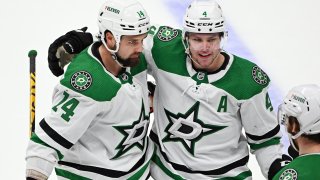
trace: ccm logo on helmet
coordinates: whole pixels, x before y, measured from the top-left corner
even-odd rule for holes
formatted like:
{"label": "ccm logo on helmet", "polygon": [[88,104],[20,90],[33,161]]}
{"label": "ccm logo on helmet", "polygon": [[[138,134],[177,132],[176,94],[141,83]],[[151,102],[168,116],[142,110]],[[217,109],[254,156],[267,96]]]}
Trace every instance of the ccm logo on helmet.
{"label": "ccm logo on helmet", "polygon": [[213,26],[213,23],[198,23],[198,26]]}
{"label": "ccm logo on helmet", "polygon": [[139,24],[138,27],[142,27],[147,25],[149,23],[147,22],[145,23]]}

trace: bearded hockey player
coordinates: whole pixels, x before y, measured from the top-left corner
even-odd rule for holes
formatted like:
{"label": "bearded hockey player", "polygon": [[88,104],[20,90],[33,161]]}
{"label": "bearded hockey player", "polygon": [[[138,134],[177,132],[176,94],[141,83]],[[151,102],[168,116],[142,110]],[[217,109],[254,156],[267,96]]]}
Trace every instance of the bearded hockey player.
{"label": "bearded hockey player", "polygon": [[320,87],[313,84],[306,85],[301,85],[293,88],[285,98],[283,102],[279,107],[278,114],[279,122],[285,125],[291,144],[299,153],[299,157],[296,158],[278,173],[273,179],[276,180],[296,180],[301,179],[303,180],[320,179],[320,173],[319,169],[320,159]]}
{"label": "bearded hockey player", "polygon": [[153,148],[146,136],[149,122],[149,114],[148,93],[146,77],[146,67],[143,62],[139,62],[139,56],[143,49],[142,43],[149,29],[149,18],[143,7],[136,0],[107,0],[100,9],[98,20],[99,29],[101,34],[101,41],[95,42],[75,57],[68,67],[60,82],[55,88],[53,96],[53,105],[51,113],[41,120],[29,142],[26,159],[27,163],[26,172],[27,179],[48,179],[54,167],[59,179],[146,179],[149,174],[149,169]]}

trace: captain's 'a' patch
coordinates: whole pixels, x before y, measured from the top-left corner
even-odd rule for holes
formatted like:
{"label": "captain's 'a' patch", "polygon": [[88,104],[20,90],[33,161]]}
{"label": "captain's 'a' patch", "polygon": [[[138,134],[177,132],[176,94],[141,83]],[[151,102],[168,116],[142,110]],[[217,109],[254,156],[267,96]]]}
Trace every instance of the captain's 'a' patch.
{"label": "captain's 'a' patch", "polygon": [[261,85],[264,85],[268,83],[268,77],[266,73],[260,68],[258,66],[254,66],[252,69],[252,76],[255,82]]}
{"label": "captain's 'a' patch", "polygon": [[70,82],[73,88],[77,89],[75,90],[83,91],[87,89],[91,86],[92,82],[92,78],[91,74],[85,71],[79,71],[75,73],[74,73],[71,78]]}
{"label": "captain's 'a' patch", "polygon": [[162,27],[159,31],[158,30],[157,36],[160,40],[165,42],[170,41],[178,36],[178,30],[172,28],[167,26]]}

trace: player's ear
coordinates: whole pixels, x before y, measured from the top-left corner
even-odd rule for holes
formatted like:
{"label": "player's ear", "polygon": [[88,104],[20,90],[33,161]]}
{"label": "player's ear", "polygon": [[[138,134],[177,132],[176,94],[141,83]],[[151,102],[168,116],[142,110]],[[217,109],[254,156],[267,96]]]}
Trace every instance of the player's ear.
{"label": "player's ear", "polygon": [[288,121],[287,130],[290,134],[294,135],[298,133],[297,132],[301,131],[300,130],[300,125],[296,118],[291,116],[290,116]]}
{"label": "player's ear", "polygon": [[112,47],[110,48],[113,49],[115,47],[116,43],[115,39],[113,35],[110,31],[106,31],[105,34],[105,40],[107,44],[108,47]]}

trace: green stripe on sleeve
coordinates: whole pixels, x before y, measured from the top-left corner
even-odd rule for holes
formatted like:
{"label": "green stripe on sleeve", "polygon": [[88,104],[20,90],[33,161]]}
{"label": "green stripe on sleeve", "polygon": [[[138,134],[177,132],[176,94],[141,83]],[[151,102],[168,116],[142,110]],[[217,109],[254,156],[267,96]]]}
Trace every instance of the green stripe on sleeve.
{"label": "green stripe on sleeve", "polygon": [[267,141],[260,144],[249,143],[250,147],[252,150],[256,150],[266,147],[273,145],[279,144],[280,142],[280,138],[278,137],[274,138],[273,138]]}
{"label": "green stripe on sleeve", "polygon": [[91,179],[78,175],[62,169],[55,168],[56,175],[59,176],[69,179],[74,180],[91,180]]}
{"label": "green stripe on sleeve", "polygon": [[50,148],[55,150],[57,152],[59,160],[60,160],[64,157],[62,153],[58,150],[50,146],[40,139],[36,134],[37,133],[32,133],[32,135],[30,139],[34,142]]}

